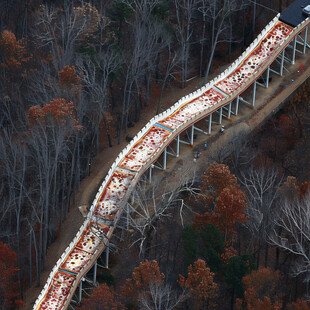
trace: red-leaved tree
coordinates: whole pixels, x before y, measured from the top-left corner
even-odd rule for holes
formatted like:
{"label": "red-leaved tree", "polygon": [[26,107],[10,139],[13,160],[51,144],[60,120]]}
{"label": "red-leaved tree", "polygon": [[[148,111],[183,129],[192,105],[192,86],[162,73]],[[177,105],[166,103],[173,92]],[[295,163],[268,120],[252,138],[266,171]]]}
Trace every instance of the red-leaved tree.
{"label": "red-leaved tree", "polygon": [[65,99],[61,98],[52,100],[49,104],[45,104],[41,109],[39,106],[31,106],[28,112],[29,125],[35,125],[39,123],[47,123],[55,121],[56,123],[60,123],[64,124],[68,122],[72,122],[75,125],[76,129],[80,129],[80,126],[78,126],[78,120],[75,116],[74,109],[74,105],[72,101],[67,103]]}
{"label": "red-leaved tree", "polygon": [[231,173],[228,166],[224,164],[219,164],[215,162],[215,163],[211,164],[204,173],[202,177],[202,181],[203,185],[201,188],[202,192],[208,192],[214,195],[215,196],[219,195],[223,189],[230,185],[236,185],[237,183],[237,179],[235,175],[231,174]]}
{"label": "red-leaved tree", "polygon": [[292,304],[287,305],[287,309],[290,310],[309,310],[310,308],[310,302],[308,301],[303,300],[301,299],[297,299],[296,302],[290,303]]}
{"label": "red-leaved tree", "polygon": [[258,310],[262,309],[267,310],[278,310],[282,309],[282,305],[281,300],[282,296],[280,288],[280,283],[281,277],[279,271],[273,271],[268,268],[261,267],[257,270],[251,272],[251,274],[244,276],[242,280],[245,290],[244,295],[244,299],[236,299],[236,308],[238,309]]}
{"label": "red-leaved tree", "polygon": [[122,310],[127,308],[119,301],[117,296],[113,289],[110,289],[108,285],[104,283],[95,289],[89,298],[84,298],[82,301],[82,305],[81,310],[97,309],[104,310]]}
{"label": "red-leaved tree", "polygon": [[194,264],[188,267],[188,274],[186,279],[183,275],[179,275],[179,279],[178,283],[183,287],[188,288],[188,293],[194,300],[196,309],[210,309],[216,306],[214,302],[215,297],[218,295],[218,287],[214,280],[214,273],[209,270],[211,269],[207,267],[205,261],[199,258]]}
{"label": "red-leaved tree", "polygon": [[65,90],[65,95],[69,98],[67,99],[74,97],[77,101],[77,96],[79,92],[82,88],[81,84],[82,78],[81,80],[82,75],[78,75],[74,66],[71,67],[67,65],[63,69],[63,70],[58,73],[59,77],[59,87]]}
{"label": "red-leaved tree", "polygon": [[15,34],[8,30],[4,30],[1,35],[0,44],[0,53],[2,56],[2,60],[1,65],[8,70],[17,70],[21,68],[23,64],[29,62],[30,58],[27,54],[26,48],[24,42],[21,40],[17,40]]}
{"label": "red-leaved tree", "polygon": [[208,224],[212,224],[219,228],[224,234],[224,238],[226,242],[235,232],[234,227],[238,221],[238,223],[244,223],[247,219],[244,210],[247,204],[246,198],[239,185],[230,185],[222,189],[219,195],[216,200],[214,212],[209,209],[207,209],[206,213],[202,215],[196,215],[194,221],[194,226],[196,230],[198,230]]}
{"label": "red-leaved tree", "polygon": [[161,273],[157,261],[150,262],[146,260],[147,261],[141,262],[139,266],[134,268],[131,279],[126,279],[125,285],[121,286],[121,291],[123,296],[130,299],[131,298],[138,299],[138,296],[141,291],[149,288],[150,283],[156,283],[163,284],[164,279],[165,277],[163,273]]}

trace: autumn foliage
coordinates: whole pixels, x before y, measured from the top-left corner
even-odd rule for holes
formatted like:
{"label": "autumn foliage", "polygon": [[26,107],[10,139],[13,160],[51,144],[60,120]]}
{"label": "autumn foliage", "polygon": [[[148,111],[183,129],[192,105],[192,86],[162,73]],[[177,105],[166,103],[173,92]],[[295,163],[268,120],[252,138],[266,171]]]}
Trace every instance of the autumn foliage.
{"label": "autumn foliage", "polygon": [[2,305],[6,305],[10,308],[14,308],[18,305],[22,305],[22,301],[19,298],[18,283],[16,280],[17,274],[19,270],[16,266],[17,266],[17,254],[13,251],[4,243],[0,242],[0,305],[2,300]]}
{"label": "autumn foliage", "polygon": [[189,290],[189,295],[193,297],[197,309],[205,309],[204,306],[215,306],[213,299],[217,296],[218,285],[214,281],[214,273],[210,271],[210,268],[206,266],[206,262],[202,259],[198,259],[194,264],[188,267],[188,274],[186,279],[183,275],[179,275],[179,279],[178,283]]}
{"label": "autumn foliage", "polygon": [[60,71],[58,75],[60,80],[59,85],[61,88],[68,87],[74,87],[78,86],[81,82],[81,78],[76,72],[75,66],[70,67],[68,65],[64,67],[62,71]]}
{"label": "autumn foliage", "polygon": [[140,263],[140,265],[133,270],[131,279],[126,279],[125,285],[121,286],[121,291],[123,296],[129,299],[133,297],[137,300],[139,295],[143,290],[148,289],[150,284],[155,283],[162,284],[165,277],[163,273],[161,273],[157,261],[150,262],[147,260]]}
{"label": "autumn foliage", "polygon": [[305,182],[304,182],[299,186],[299,190],[298,193],[301,198],[305,196],[309,189],[309,182],[307,181]]}
{"label": "autumn foliage", "polygon": [[230,235],[235,232],[234,229],[236,222],[243,223],[248,219],[245,215],[244,210],[247,204],[246,198],[245,194],[241,190],[239,185],[230,185],[223,189],[220,194],[216,201],[214,216],[214,224],[224,232],[225,236]]}
{"label": "autumn foliage", "polygon": [[74,105],[72,101],[67,103],[65,99],[53,99],[50,103],[45,105],[41,108],[38,106],[33,106],[29,108],[28,114],[29,124],[33,126],[39,123],[49,123],[50,120],[60,123],[64,124],[71,121],[77,128],[78,120],[75,116],[74,111]]}
{"label": "autumn foliage", "polygon": [[221,259],[223,264],[228,264],[229,260],[233,257],[237,256],[238,254],[236,250],[236,248],[235,250],[232,246],[228,246],[224,248],[224,252],[221,255]]}
{"label": "autumn foliage", "polygon": [[202,191],[210,190],[215,193],[213,194],[219,195],[223,189],[230,185],[236,185],[237,183],[237,178],[232,174],[231,173],[228,166],[224,164],[219,164],[215,162],[215,163],[211,164],[205,172],[202,177],[203,186],[201,187]]}
{"label": "autumn foliage", "polygon": [[261,309],[270,310],[279,310],[282,308],[282,304],[280,301],[281,293],[279,289],[279,285],[281,277],[279,271],[272,271],[271,269],[262,267],[257,270],[251,272],[251,274],[244,276],[242,280],[245,289],[244,296],[244,300],[238,299],[236,301],[236,308],[239,309],[257,310]]}
{"label": "autumn foliage", "polygon": [[118,301],[116,293],[111,289],[110,289],[108,285],[104,283],[95,289],[89,298],[85,299],[82,300],[82,305],[81,310],[97,309],[106,310],[119,310],[126,309],[124,305],[119,301]]}
{"label": "autumn foliage", "polygon": [[23,63],[27,63],[31,58],[27,55],[25,44],[22,40],[17,40],[13,32],[8,30],[4,30],[1,35],[0,44],[0,53],[4,59],[0,65],[9,70],[15,70],[20,69]]}
{"label": "autumn foliage", "polygon": [[290,310],[309,310],[310,308],[310,302],[308,301],[303,300],[301,299],[297,299],[296,302],[294,302],[288,305],[287,309]]}
{"label": "autumn foliage", "polygon": [[209,196],[211,189],[211,194],[215,199],[215,203],[214,210],[207,205],[205,214],[201,215],[196,215],[194,221],[194,226],[196,230],[201,230],[205,225],[212,224],[219,228],[224,233],[225,241],[235,232],[234,227],[237,222],[243,223],[248,219],[245,215],[244,210],[247,204],[246,197],[237,183],[237,179],[234,175],[230,173],[229,169],[226,165],[214,163],[207,170],[203,178],[203,185],[202,190],[205,190]]}

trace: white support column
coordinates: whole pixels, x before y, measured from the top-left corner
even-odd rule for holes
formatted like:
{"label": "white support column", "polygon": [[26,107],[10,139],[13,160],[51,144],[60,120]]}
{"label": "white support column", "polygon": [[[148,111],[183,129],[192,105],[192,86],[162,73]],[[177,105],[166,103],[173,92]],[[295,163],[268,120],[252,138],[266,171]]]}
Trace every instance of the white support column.
{"label": "white support column", "polygon": [[194,125],[191,125],[191,129],[190,140],[190,145],[193,145],[194,143]]}
{"label": "white support column", "polygon": [[166,170],[166,164],[167,152],[167,148],[165,148],[163,152],[163,166],[162,170]]}
{"label": "white support column", "polygon": [[271,68],[269,68],[270,71],[278,75],[282,76],[283,74],[284,65],[284,61],[286,57],[285,56],[285,49],[284,49],[277,58],[276,60],[278,63],[278,58],[280,58],[280,67],[279,72]]}
{"label": "white support column", "polygon": [[292,46],[293,50],[293,53],[291,63],[292,64],[296,63],[295,62],[296,48],[296,39],[297,41],[296,35],[293,40],[293,48]]}
{"label": "white support column", "polygon": [[180,143],[180,138],[179,134],[176,138],[176,157],[179,157]]}
{"label": "white support column", "polygon": [[285,48],[282,52],[282,54],[280,66],[280,76],[284,75],[283,74],[284,61],[285,55]]}
{"label": "white support column", "polygon": [[209,114],[209,119],[208,130],[208,134],[211,134],[212,124],[212,114],[213,113]]}
{"label": "white support column", "polygon": [[305,29],[304,43],[303,46],[303,54],[307,53],[306,52],[307,42],[308,29],[308,25]]}
{"label": "white support column", "polygon": [[154,168],[153,163],[149,168],[148,181],[150,185],[152,181],[152,169]]}
{"label": "white support column", "polygon": [[97,259],[93,267],[93,271],[94,269],[93,274],[93,281],[95,286],[96,284],[97,270]]}
{"label": "white support column", "polygon": [[268,88],[269,86],[269,81],[270,71],[270,67],[268,67],[266,71],[266,79],[265,88]]}
{"label": "white support column", "polygon": [[[163,161],[162,166],[159,161],[157,161],[158,165],[153,164],[153,166],[152,164],[153,168],[156,168],[162,170],[166,170],[166,161],[167,155],[168,151],[167,153],[167,148],[165,148],[162,154],[163,156]],[[183,142],[188,144],[190,143],[187,142]]]}
{"label": "white support column", "polygon": [[130,204],[126,203],[126,228],[128,232],[129,228],[129,222],[130,222],[129,218],[129,214],[130,210],[129,205]]}
{"label": "white support column", "polygon": [[108,240],[105,250],[105,268],[108,269],[109,261],[109,242]]}
{"label": "white support column", "polygon": [[82,284],[83,280],[82,278],[79,284],[78,300],[78,303],[80,303],[82,299]]}
{"label": "white support column", "polygon": [[237,115],[238,114],[239,102],[240,98],[241,97],[237,96],[236,101],[235,111],[234,114]]}
{"label": "white support column", "polygon": [[[310,47],[307,43],[308,27],[308,25],[304,30],[304,38],[300,32],[296,37],[296,52],[298,52],[302,54],[305,54],[306,52],[306,48],[309,47]],[[300,51],[298,48],[298,46],[301,46],[302,48]]]}
{"label": "white support column", "polygon": [[252,101],[251,104],[253,108],[255,104],[256,88],[256,80],[253,84],[252,99]]}
{"label": "white support column", "polygon": [[[173,147],[170,145],[167,146],[167,151],[166,154],[174,157],[179,157],[179,147],[180,139],[179,134],[175,139],[174,137],[174,141],[176,141],[176,150],[174,151]],[[170,148],[171,152],[169,150],[168,152],[168,148]]]}
{"label": "white support column", "polygon": [[231,107],[232,103],[231,101],[228,105],[228,113],[227,118],[229,118],[230,120],[231,114]]}
{"label": "white support column", "polygon": [[219,120],[218,124],[221,124],[222,122],[222,106],[219,110]]}

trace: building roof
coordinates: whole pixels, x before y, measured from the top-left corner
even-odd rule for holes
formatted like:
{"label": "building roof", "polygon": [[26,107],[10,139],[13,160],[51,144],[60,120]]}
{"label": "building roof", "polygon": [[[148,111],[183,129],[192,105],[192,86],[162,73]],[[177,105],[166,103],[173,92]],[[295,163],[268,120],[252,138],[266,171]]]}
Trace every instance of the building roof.
{"label": "building roof", "polygon": [[287,7],[280,15],[280,21],[281,21],[293,27],[295,27],[308,17],[302,14],[302,10],[305,6],[310,5],[310,0],[295,0],[292,4]]}

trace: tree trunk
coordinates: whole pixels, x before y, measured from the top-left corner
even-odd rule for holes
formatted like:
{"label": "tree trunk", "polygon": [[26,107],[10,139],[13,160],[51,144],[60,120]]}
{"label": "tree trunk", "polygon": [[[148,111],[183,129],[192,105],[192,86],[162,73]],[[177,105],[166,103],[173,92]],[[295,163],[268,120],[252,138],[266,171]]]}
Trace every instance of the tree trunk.
{"label": "tree trunk", "polygon": [[30,230],[29,235],[28,253],[29,267],[28,272],[29,270],[29,282],[28,287],[31,288],[32,284],[32,234]]}
{"label": "tree trunk", "polygon": [[261,240],[259,237],[258,243],[257,258],[257,268],[259,268],[260,264],[260,259],[261,245]]}
{"label": "tree trunk", "polygon": [[230,309],[233,310],[234,308],[234,301],[235,289],[233,288],[231,295]]}
{"label": "tree trunk", "polygon": [[265,263],[264,264],[265,268],[267,268],[268,262],[269,247],[269,245],[266,241],[265,256]]}

